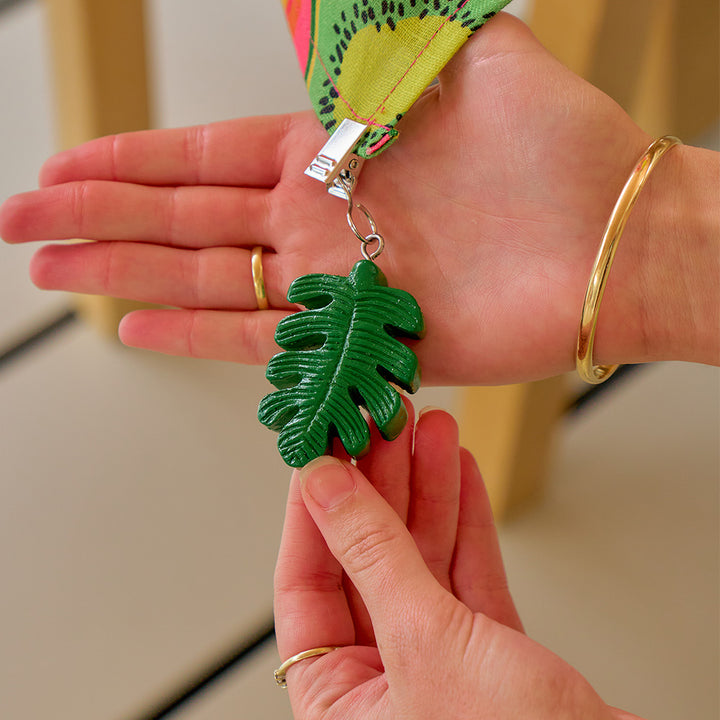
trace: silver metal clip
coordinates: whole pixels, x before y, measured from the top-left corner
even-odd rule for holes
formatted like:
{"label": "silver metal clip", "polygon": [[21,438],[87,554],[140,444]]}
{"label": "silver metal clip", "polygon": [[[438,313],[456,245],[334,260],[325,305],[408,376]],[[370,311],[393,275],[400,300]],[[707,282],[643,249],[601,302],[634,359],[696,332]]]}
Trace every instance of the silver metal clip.
{"label": "silver metal clip", "polygon": [[364,159],[353,153],[353,149],[366,132],[369,126],[349,119],[345,119],[323,147],[310,165],[305,171],[306,175],[325,183],[329,193],[343,199],[348,199],[347,188],[353,189],[363,163]]}

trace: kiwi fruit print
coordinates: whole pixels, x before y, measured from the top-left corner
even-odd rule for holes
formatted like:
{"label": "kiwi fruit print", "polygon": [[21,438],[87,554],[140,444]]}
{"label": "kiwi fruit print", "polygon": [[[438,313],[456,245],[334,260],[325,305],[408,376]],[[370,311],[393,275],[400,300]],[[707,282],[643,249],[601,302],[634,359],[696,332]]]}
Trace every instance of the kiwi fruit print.
{"label": "kiwi fruit print", "polygon": [[297,55],[314,108],[326,130],[331,134],[346,117],[372,126],[357,150],[362,157],[371,157],[385,149],[396,137],[395,125],[447,62],[472,34],[507,4],[510,0],[282,0]]}

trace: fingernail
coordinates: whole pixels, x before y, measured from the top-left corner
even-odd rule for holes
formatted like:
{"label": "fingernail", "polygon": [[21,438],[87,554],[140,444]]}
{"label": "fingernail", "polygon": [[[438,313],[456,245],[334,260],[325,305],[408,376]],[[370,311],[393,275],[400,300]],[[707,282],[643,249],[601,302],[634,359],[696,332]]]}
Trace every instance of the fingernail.
{"label": "fingernail", "polygon": [[418,414],[418,420],[423,415],[429,412],[434,411],[444,411],[442,408],[435,406],[428,405],[421,409]]}
{"label": "fingernail", "polygon": [[356,489],[356,484],[354,478],[345,466],[338,459],[328,456],[322,456],[312,461],[300,470],[300,481],[305,490],[317,504],[326,510],[335,508],[354,493]]}

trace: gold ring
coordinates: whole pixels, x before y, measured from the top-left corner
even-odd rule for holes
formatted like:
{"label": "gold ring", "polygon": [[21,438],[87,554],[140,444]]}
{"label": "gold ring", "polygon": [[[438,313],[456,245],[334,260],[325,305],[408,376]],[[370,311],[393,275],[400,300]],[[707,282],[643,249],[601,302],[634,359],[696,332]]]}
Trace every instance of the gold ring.
{"label": "gold ring", "polygon": [[327,654],[344,646],[326,646],[308,650],[297,654],[291,657],[280,665],[274,672],[274,676],[277,684],[283,688],[287,688],[286,674],[289,668],[296,663],[306,659]]}
{"label": "gold ring", "polygon": [[252,276],[257,305],[259,310],[266,310],[269,306],[264,280],[264,276],[262,262],[262,256],[263,248],[259,246],[252,249],[251,260],[251,266]]}

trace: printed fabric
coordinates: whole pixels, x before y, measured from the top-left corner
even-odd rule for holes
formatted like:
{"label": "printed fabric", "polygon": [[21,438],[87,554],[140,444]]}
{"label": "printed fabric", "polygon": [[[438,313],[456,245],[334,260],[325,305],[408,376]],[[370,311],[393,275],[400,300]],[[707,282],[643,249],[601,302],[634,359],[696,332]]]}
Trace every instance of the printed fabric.
{"label": "printed fabric", "polygon": [[474,32],[506,5],[510,0],[281,0],[283,5],[307,88],[316,112],[327,131],[331,134],[346,117],[369,124],[371,128],[355,151],[364,157],[372,157],[388,147],[397,135],[395,125],[450,59]]}

